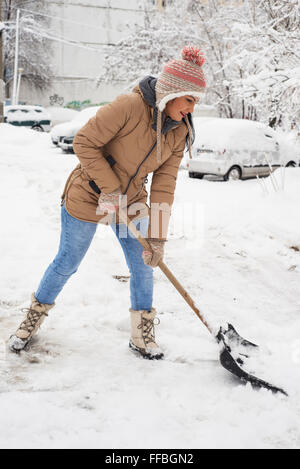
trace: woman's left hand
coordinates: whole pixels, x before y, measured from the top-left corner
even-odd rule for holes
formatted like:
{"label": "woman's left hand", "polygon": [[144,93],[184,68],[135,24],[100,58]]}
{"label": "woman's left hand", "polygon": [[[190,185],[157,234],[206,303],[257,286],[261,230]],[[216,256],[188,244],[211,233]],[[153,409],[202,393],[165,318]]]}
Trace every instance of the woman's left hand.
{"label": "woman's left hand", "polygon": [[158,239],[148,238],[147,241],[151,249],[151,251],[144,250],[142,254],[143,259],[145,264],[150,266],[153,267],[157,267],[160,261],[163,260],[164,254],[164,246],[166,241]]}
{"label": "woman's left hand", "polygon": [[123,196],[120,188],[119,188],[114,191],[113,192],[108,194],[102,193],[101,194],[98,201],[98,210],[103,212],[104,213],[106,212],[111,213],[115,213],[122,204],[123,206]]}

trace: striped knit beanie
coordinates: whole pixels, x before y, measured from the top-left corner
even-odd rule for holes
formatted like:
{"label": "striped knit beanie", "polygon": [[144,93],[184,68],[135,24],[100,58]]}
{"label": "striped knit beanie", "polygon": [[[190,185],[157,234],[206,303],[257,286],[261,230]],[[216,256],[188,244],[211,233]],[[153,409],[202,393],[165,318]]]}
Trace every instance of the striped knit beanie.
{"label": "striped knit beanie", "polygon": [[[186,46],[182,51],[182,60],[172,60],[165,65],[161,74],[158,78],[156,85],[156,105],[158,109],[157,138],[158,145],[157,146],[158,161],[161,162],[161,127],[162,113],[169,101],[182,96],[188,95],[200,98],[205,90],[206,86],[206,82],[202,66],[206,62],[200,47]],[[189,150],[191,158],[191,138],[192,132],[187,115],[185,120],[189,133]]]}

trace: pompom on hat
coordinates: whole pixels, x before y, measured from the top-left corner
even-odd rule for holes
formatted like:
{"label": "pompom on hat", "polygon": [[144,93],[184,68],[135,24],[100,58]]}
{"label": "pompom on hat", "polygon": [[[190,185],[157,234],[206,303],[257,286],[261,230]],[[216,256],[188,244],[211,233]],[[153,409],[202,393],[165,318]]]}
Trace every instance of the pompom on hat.
{"label": "pompom on hat", "polygon": [[[172,60],[165,65],[162,72],[158,78],[155,89],[156,93],[156,105],[158,109],[157,130],[157,153],[158,161],[161,162],[161,136],[162,114],[168,102],[176,98],[188,95],[197,98],[202,97],[206,87],[205,76],[202,67],[206,61],[200,48],[195,46],[186,46],[182,51],[182,58],[179,60]],[[189,136],[189,152],[191,158],[191,138],[192,132],[187,115],[184,120],[188,128]]]}

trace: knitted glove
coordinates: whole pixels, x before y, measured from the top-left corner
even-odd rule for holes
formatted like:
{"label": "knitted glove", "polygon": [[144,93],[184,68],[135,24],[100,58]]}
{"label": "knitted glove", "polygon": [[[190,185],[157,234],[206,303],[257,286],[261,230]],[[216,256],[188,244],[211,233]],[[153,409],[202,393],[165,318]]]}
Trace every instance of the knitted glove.
{"label": "knitted glove", "polygon": [[160,261],[163,260],[164,254],[164,250],[165,240],[156,239],[152,238],[148,238],[147,241],[151,248],[151,251],[144,250],[142,254],[143,259],[145,264],[150,266],[153,267],[157,267]]}
{"label": "knitted glove", "polygon": [[103,212],[114,213],[116,212],[118,208],[122,205],[123,199],[122,193],[120,188],[119,188],[108,194],[102,193],[101,194],[98,201],[98,210]]}

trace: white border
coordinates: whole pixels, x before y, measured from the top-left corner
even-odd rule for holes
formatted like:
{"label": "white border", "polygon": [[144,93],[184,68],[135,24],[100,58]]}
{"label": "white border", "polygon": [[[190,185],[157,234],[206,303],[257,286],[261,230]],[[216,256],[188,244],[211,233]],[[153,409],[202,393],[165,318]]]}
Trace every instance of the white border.
{"label": "white border", "polygon": [[199,97],[199,98],[203,97],[204,90],[201,92],[191,91],[187,90],[181,92],[168,94],[167,96],[166,96],[158,103],[157,104],[158,109],[162,112],[165,109],[167,102],[173,99],[184,96],[190,96]]}

